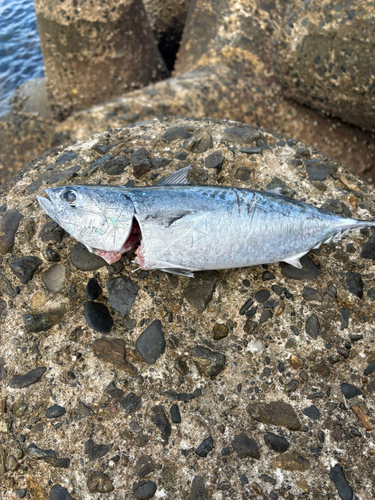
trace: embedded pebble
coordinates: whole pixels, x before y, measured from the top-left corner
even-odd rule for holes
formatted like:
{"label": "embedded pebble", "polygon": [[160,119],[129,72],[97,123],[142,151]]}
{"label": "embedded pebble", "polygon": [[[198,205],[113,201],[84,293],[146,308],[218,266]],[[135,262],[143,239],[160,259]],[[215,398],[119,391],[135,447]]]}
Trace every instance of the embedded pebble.
{"label": "embedded pebble", "polygon": [[78,155],[78,154],[73,151],[67,151],[65,152],[57,158],[55,164],[57,165],[61,165],[71,161],[79,156]]}
{"label": "embedded pebble", "polygon": [[238,144],[250,144],[259,139],[261,136],[260,132],[254,130],[250,130],[249,127],[243,127],[237,126],[239,127],[231,127],[224,129],[223,137],[228,140],[232,142],[232,141]]}
{"label": "embedded pebble", "polygon": [[183,292],[183,296],[191,306],[195,308],[198,312],[202,312],[206,309],[212,298],[216,285],[218,279],[219,273],[215,271],[209,271],[207,272],[200,272],[195,273],[195,278],[191,280]]}
{"label": "embedded pebble", "polygon": [[375,231],[373,230],[372,229],[372,233],[369,239],[363,244],[360,256],[363,258],[374,260],[375,258]]}
{"label": "embedded pebble", "polygon": [[43,255],[45,259],[49,262],[56,262],[60,261],[60,254],[51,248],[49,247],[43,251]]}
{"label": "embedded pebble", "polygon": [[155,364],[158,358],[164,353],[165,347],[164,331],[160,320],[154,320],[141,334],[138,338],[136,342],[136,347],[139,352],[144,360],[145,361],[150,364]]}
{"label": "embedded pebble", "polygon": [[289,447],[289,443],[287,439],[282,436],[279,435],[271,432],[269,432],[264,435],[264,441],[266,445],[274,451],[278,453],[283,453],[287,451]]}
{"label": "embedded pebble", "polygon": [[61,263],[62,264],[54,264],[45,271],[42,276],[42,280],[48,291],[52,293],[58,293],[64,288],[66,275],[66,270],[65,265]]}
{"label": "embedded pebble", "polygon": [[52,220],[44,224],[39,234],[39,237],[43,243],[44,242],[52,241],[56,243],[61,243],[63,237],[67,234],[62,227],[58,225],[55,221]]}
{"label": "embedded pebble", "polygon": [[189,500],[205,500],[207,497],[207,491],[205,485],[204,478],[200,475],[196,475],[193,479],[191,486],[189,497],[188,496]]}
{"label": "embedded pebble", "polygon": [[270,296],[270,292],[267,290],[259,290],[255,295],[255,300],[257,300],[257,302],[262,303],[266,302],[269,298]]}
{"label": "embedded pebble", "polygon": [[92,438],[90,438],[85,442],[84,451],[90,461],[95,460],[104,456],[111,450],[113,445],[111,444],[108,445],[95,443]]}
{"label": "embedded pebble", "polygon": [[329,476],[331,480],[332,480],[337,490],[339,497],[343,500],[353,500],[353,490],[350,485],[345,476],[343,468],[337,464],[330,470]]}
{"label": "embedded pebble", "polygon": [[303,298],[308,301],[316,301],[321,302],[323,299],[322,295],[315,289],[307,287],[304,287],[302,294]]}
{"label": "embedded pebble", "polygon": [[131,163],[133,167],[133,172],[134,176],[138,179],[147,173],[152,167],[148,151],[144,148],[140,148],[132,153],[130,159]]}
{"label": "embedded pebble", "polygon": [[362,395],[362,391],[353,385],[351,384],[346,383],[342,383],[340,387],[342,393],[346,399],[351,399],[357,396]]}
{"label": "embedded pebble", "polygon": [[202,346],[194,346],[192,353],[192,358],[199,372],[202,376],[209,377],[214,377],[223,371],[225,367],[226,361],[226,356],[216,351],[211,350]]}
{"label": "embedded pebble", "polygon": [[109,363],[119,369],[127,372],[131,375],[136,376],[138,372],[137,368],[126,359],[126,346],[124,338],[107,338],[103,337],[95,340],[92,345],[92,349],[95,355],[101,360]]}
{"label": "embedded pebble", "polygon": [[23,217],[21,213],[16,210],[9,210],[2,215],[0,219],[0,255],[4,255],[12,251],[16,235],[20,222]]}
{"label": "embedded pebble", "polygon": [[147,475],[151,473],[155,470],[155,464],[151,456],[149,455],[141,455],[143,456],[139,457],[134,466],[135,471],[139,478],[143,478]]}
{"label": "embedded pebble", "polygon": [[321,415],[319,409],[314,405],[312,405],[302,410],[302,413],[308,417],[313,420],[319,420],[319,419]]}
{"label": "embedded pebble", "polygon": [[145,481],[134,482],[132,489],[134,497],[138,500],[146,500],[151,498],[155,495],[157,488],[156,482],[149,480]]}
{"label": "embedded pebble", "polygon": [[207,456],[214,448],[212,436],[210,435],[205,439],[204,439],[200,445],[196,448],[195,452],[198,456],[203,458]]}
{"label": "embedded pebble", "polygon": [[178,139],[186,139],[190,138],[192,134],[189,131],[182,127],[170,127],[172,128],[168,128],[161,136],[160,139],[165,142],[169,143],[174,141]]}
{"label": "embedded pebble", "polygon": [[319,320],[316,314],[314,312],[306,321],[306,332],[309,336],[315,340],[316,340],[319,334],[320,330],[320,325]]}
{"label": "embedded pebble", "polygon": [[213,147],[213,142],[211,134],[207,132],[202,132],[185,140],[183,144],[183,148],[188,151],[194,153],[202,153]]}
{"label": "embedded pebble", "polygon": [[84,305],[84,315],[88,326],[97,331],[103,333],[109,333],[113,325],[113,320],[110,314],[108,308],[104,304],[96,302],[91,301],[87,301]]}
{"label": "embedded pebble", "polygon": [[139,290],[139,286],[130,279],[121,275],[120,277],[111,280],[106,283],[106,287],[108,291],[109,302],[112,307],[117,311],[124,317],[128,314],[135,300]]}
{"label": "embedded pebble", "polygon": [[349,292],[355,295],[360,298],[364,297],[363,296],[363,283],[362,278],[360,273],[352,272],[350,272],[346,274],[346,280]]}
{"label": "embedded pebble", "polygon": [[311,465],[310,461],[306,458],[296,451],[292,451],[290,452],[286,452],[277,456],[277,457],[272,460],[271,465],[274,468],[280,468],[287,471],[296,471],[305,472],[310,469]]}
{"label": "embedded pebble", "polygon": [[125,412],[130,414],[135,412],[142,407],[142,398],[140,397],[136,394],[132,392],[123,397],[119,398],[118,401],[124,410]]}
{"label": "embedded pebble", "polygon": [[112,481],[108,475],[102,472],[98,471],[96,472],[89,472],[87,478],[87,487],[90,493],[108,493],[113,491],[114,487]]}
{"label": "embedded pebble", "polygon": [[216,323],[213,328],[213,339],[216,340],[220,340],[228,336],[229,330],[227,326],[223,324],[219,323]]}
{"label": "embedded pebble", "polygon": [[160,431],[163,442],[167,444],[171,435],[171,425],[167,416],[164,406],[160,405],[155,405],[152,409],[152,420],[155,425]]}
{"label": "embedded pebble", "polygon": [[62,416],[66,413],[66,409],[63,407],[59,405],[55,405],[48,408],[47,407],[46,414],[46,418],[52,419],[50,418],[57,418]]}
{"label": "embedded pebble", "polygon": [[9,387],[18,389],[30,386],[40,380],[48,368],[44,367],[39,367],[34,369],[33,369],[23,375],[16,375],[12,377],[9,381],[8,385]]}
{"label": "embedded pebble", "polygon": [[82,271],[93,271],[97,270],[106,265],[105,260],[93,253],[89,252],[83,244],[79,243],[71,250],[70,255],[70,259],[73,265],[78,269]]}
{"label": "embedded pebble", "polygon": [[16,291],[6,276],[0,273],[0,290],[6,295],[11,298],[15,297],[16,295]]}
{"label": "embedded pebble", "polygon": [[74,500],[65,488],[58,484],[55,484],[51,489],[49,493],[49,500]]}
{"label": "embedded pebble", "polygon": [[225,158],[223,152],[219,150],[212,153],[205,158],[205,167],[208,168],[214,168],[221,169],[222,166]]}
{"label": "embedded pebble", "polygon": [[88,282],[86,286],[86,295],[88,299],[93,300],[97,299],[102,293],[102,289],[98,282],[95,278],[91,278]]}
{"label": "embedded pebble", "polygon": [[38,313],[24,314],[22,317],[26,331],[31,332],[38,332],[45,331],[58,324],[61,322],[66,312],[65,305],[55,309],[52,309],[42,313]]}
{"label": "embedded pebble", "polygon": [[236,179],[245,182],[249,180],[251,175],[251,170],[245,167],[240,167],[236,172],[234,176],[235,178]]}
{"label": "embedded pebble", "polygon": [[130,164],[130,162],[126,155],[119,155],[116,157],[111,159],[107,159],[106,161],[101,163],[101,167],[102,171],[109,175],[120,175],[124,172],[126,167]]}
{"label": "embedded pebble", "polygon": [[279,426],[288,428],[289,430],[296,431],[301,429],[302,425],[295,411],[291,405],[282,401],[273,401],[269,403],[253,402],[248,405],[247,410],[251,417],[255,420],[266,424]]}
{"label": "embedded pebble", "polygon": [[37,257],[33,256],[25,256],[14,260],[10,264],[10,268],[14,274],[18,277],[22,284],[27,284],[31,280],[34,274],[40,266],[42,264],[42,260]]}
{"label": "embedded pebble", "polygon": [[175,405],[172,405],[170,411],[173,424],[174,423],[181,423],[181,417],[178,405],[177,404],[173,404]]}
{"label": "embedded pebble", "polygon": [[249,457],[257,459],[260,459],[260,455],[258,447],[256,442],[253,438],[249,438],[247,434],[243,432],[235,436],[231,442],[234,451],[239,458],[244,458]]}

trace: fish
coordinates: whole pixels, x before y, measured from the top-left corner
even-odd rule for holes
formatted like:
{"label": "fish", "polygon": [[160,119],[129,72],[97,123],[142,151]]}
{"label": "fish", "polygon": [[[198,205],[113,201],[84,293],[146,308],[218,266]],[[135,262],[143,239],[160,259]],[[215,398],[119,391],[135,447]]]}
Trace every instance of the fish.
{"label": "fish", "polygon": [[44,189],[49,198],[37,196],[39,204],[50,217],[91,252],[103,257],[108,264],[113,264],[121,258],[122,254],[136,249],[135,263],[145,270],[155,269],[184,276],[192,276],[198,271],[238,268],[278,262],[284,262],[301,269],[300,259],[311,250],[340,237],[345,233],[355,229],[375,227],[375,220],[360,220],[346,218],[280,194],[278,190],[260,191],[228,186],[189,185],[188,176],[190,166],[179,170],[155,186],[133,187],[94,185],[74,185]]}

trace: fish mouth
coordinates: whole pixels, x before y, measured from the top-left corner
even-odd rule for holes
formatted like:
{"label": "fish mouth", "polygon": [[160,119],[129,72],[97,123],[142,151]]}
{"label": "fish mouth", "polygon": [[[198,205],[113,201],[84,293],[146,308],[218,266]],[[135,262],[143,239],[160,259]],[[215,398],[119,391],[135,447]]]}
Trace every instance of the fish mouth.
{"label": "fish mouth", "polygon": [[[51,218],[57,222],[58,222],[57,210],[51,200],[48,198],[40,196],[36,196],[38,202],[41,207]],[[48,190],[45,190],[48,196]]]}

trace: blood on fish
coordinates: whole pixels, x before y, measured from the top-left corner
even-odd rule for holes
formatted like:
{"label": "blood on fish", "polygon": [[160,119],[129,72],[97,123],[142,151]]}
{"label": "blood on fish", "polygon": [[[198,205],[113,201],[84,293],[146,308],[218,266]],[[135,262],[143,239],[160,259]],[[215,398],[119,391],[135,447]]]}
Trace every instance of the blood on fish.
{"label": "blood on fish", "polygon": [[108,264],[112,264],[120,260],[123,253],[129,252],[135,248],[137,244],[141,242],[142,236],[141,231],[138,222],[133,218],[133,224],[129,236],[119,251],[115,252],[106,251],[98,249],[93,248],[93,253],[103,258]]}

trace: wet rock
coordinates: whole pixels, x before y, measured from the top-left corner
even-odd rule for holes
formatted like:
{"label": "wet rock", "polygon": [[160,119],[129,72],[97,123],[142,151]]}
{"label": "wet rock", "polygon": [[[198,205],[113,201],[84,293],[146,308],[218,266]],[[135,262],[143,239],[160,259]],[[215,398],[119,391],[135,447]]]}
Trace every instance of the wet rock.
{"label": "wet rock", "polygon": [[253,439],[248,437],[246,433],[242,432],[237,435],[233,437],[235,438],[231,442],[234,451],[239,458],[244,458],[249,457],[257,459],[260,459],[260,455],[258,447],[256,441]]}
{"label": "wet rock", "polygon": [[198,456],[203,458],[207,456],[213,449],[214,448],[212,436],[210,434],[210,436],[203,440],[201,444],[196,448],[195,452]]}
{"label": "wet rock", "polygon": [[320,416],[321,416],[320,413],[319,409],[314,405],[312,405],[302,410],[303,414],[313,420],[319,420]]}
{"label": "wet rock", "polygon": [[130,279],[121,275],[120,277],[111,280],[106,283],[106,287],[108,291],[109,301],[110,305],[124,317],[128,314],[134,302],[139,290],[139,286]]}
{"label": "wet rock", "polygon": [[182,127],[172,127],[168,129],[167,129],[160,137],[163,142],[170,143],[178,139],[187,139],[191,137],[192,135],[190,132]]}
{"label": "wet rock", "polygon": [[254,420],[270,425],[274,425],[288,428],[290,430],[294,431],[302,429],[302,425],[298,418],[296,413],[291,405],[282,401],[273,401],[269,403],[261,403],[256,402],[248,404],[247,411]]}
{"label": "wet rock", "polygon": [[90,472],[87,477],[87,487],[90,493],[108,493],[114,490],[112,481],[108,475],[102,472]]}
{"label": "wet rock", "polygon": [[278,453],[283,453],[287,451],[289,447],[289,443],[287,439],[282,436],[279,435],[271,432],[269,432],[264,435],[264,441],[266,445],[274,451]]}
{"label": "wet rock", "polygon": [[250,130],[249,127],[232,127],[224,129],[223,138],[231,142],[239,144],[250,144],[254,142],[259,139],[261,135],[258,131],[254,130]]}
{"label": "wet rock", "polygon": [[58,484],[55,484],[51,489],[49,493],[49,500],[74,500],[65,488]]}
{"label": "wet rock", "polygon": [[216,323],[213,328],[213,339],[216,340],[220,340],[228,336],[229,331],[228,327],[225,325],[220,323]]}
{"label": "wet rock", "polygon": [[215,271],[204,272],[196,273],[196,277],[193,279],[191,279],[189,283],[183,292],[183,296],[191,306],[195,308],[199,312],[203,312],[206,308],[212,299],[216,284],[219,274]]}
{"label": "wet rock", "polygon": [[131,163],[133,167],[133,172],[134,176],[138,179],[147,173],[152,167],[151,162],[148,156],[148,151],[144,148],[139,148],[138,150],[131,154]]}
{"label": "wet rock", "polygon": [[149,480],[146,481],[134,482],[132,489],[134,497],[138,500],[146,500],[151,498],[155,495],[157,488],[156,482]]}
{"label": "wet rock", "polygon": [[55,467],[60,468],[70,468],[70,459],[66,458],[58,458],[54,450],[45,450],[40,448],[32,442],[27,448],[26,451],[27,454],[34,458],[43,460],[45,462]]}
{"label": "wet rock", "polygon": [[21,213],[16,210],[9,210],[2,215],[0,219],[0,255],[4,255],[12,251],[16,235],[20,222],[23,217]]}
{"label": "wet rock", "polygon": [[67,234],[62,227],[58,225],[55,221],[52,220],[44,224],[39,234],[39,238],[40,238],[42,242],[47,242],[52,241],[56,243],[61,243],[63,237],[67,235]]}
{"label": "wet rock", "polygon": [[165,409],[162,405],[157,405],[152,408],[152,421],[160,431],[163,442],[166,444],[168,444],[171,433],[171,425],[168,419]]}
{"label": "wet rock", "polygon": [[121,370],[125,371],[134,376],[136,376],[138,372],[137,368],[133,365],[126,359],[125,340],[121,338],[101,338],[94,341],[92,347],[94,354],[101,360],[109,363],[113,365],[117,368]]}
{"label": "wet rock", "polygon": [[88,282],[86,286],[86,295],[88,299],[93,300],[97,299],[102,293],[102,289],[98,282],[95,278],[91,278]]}
{"label": "wet rock", "polygon": [[57,165],[61,165],[71,161],[79,156],[78,155],[78,154],[72,151],[67,151],[65,152],[57,158],[55,164]]}
{"label": "wet rock", "polygon": [[111,331],[113,324],[113,320],[110,314],[108,308],[104,304],[96,302],[91,301],[87,301],[84,305],[84,315],[88,326],[96,331],[103,333],[108,333]]}
{"label": "wet rock", "polygon": [[108,160],[103,163],[102,162],[101,168],[103,172],[109,175],[120,175],[124,172],[126,167],[130,164],[130,162],[126,155],[118,155],[117,157]]}
{"label": "wet rock", "polygon": [[6,295],[11,298],[15,297],[16,295],[16,291],[10,282],[7,277],[2,274],[0,274],[0,290]]}
{"label": "wet rock", "polygon": [[63,288],[65,284],[66,273],[65,264],[53,264],[43,273],[42,280],[48,291],[52,293],[56,293],[60,292]]}
{"label": "wet rock", "polygon": [[97,270],[106,265],[105,260],[98,256],[93,253],[89,252],[83,244],[79,243],[71,250],[70,255],[70,259],[73,265],[78,269],[82,271],[92,271]]}
{"label": "wet rock", "polygon": [[23,315],[22,317],[26,331],[31,332],[38,332],[45,331],[58,324],[61,322],[66,312],[65,305],[56,309],[53,309],[42,313],[28,314]]}
{"label": "wet rock", "polygon": [[61,417],[62,416],[66,413],[66,409],[63,407],[59,405],[54,405],[46,409],[46,418],[50,419],[55,418]]}
{"label": "wet rock", "polygon": [[226,361],[226,356],[220,353],[209,349],[202,346],[195,346],[192,353],[192,357],[200,375],[207,377],[214,377],[223,371],[225,367]]}
{"label": "wet rock", "polygon": [[352,272],[350,272],[346,274],[346,280],[349,291],[351,293],[355,295],[360,298],[364,297],[363,296],[363,283],[362,278],[360,273]]}
{"label": "wet rock", "polygon": [[300,259],[300,262],[303,268],[298,269],[290,265],[283,262],[280,263],[281,274],[285,277],[289,279],[304,280],[312,280],[317,279],[320,274],[320,271],[312,261],[310,258],[305,255],[305,256]]}
{"label": "wet rock", "polygon": [[337,490],[339,496],[341,500],[353,500],[353,490],[350,485],[345,476],[343,468],[337,464],[330,470],[329,476],[331,480],[332,480]]}
{"label": "wet rock", "polygon": [[145,361],[150,364],[155,364],[158,358],[164,353],[165,347],[165,342],[163,329],[160,320],[154,320],[141,334],[138,338],[136,342],[136,347],[139,352],[144,360]]}
{"label": "wet rock", "polygon": [[205,158],[205,167],[208,168],[214,168],[221,169],[222,166],[225,158],[223,152],[219,150],[212,153]]}
{"label": "wet rock", "polygon": [[188,151],[194,153],[202,153],[213,147],[213,142],[211,134],[207,132],[203,132],[189,138],[185,140],[183,144],[183,148]]}
{"label": "wet rock", "polygon": [[34,274],[43,262],[38,257],[32,256],[25,256],[16,259],[10,263],[10,268],[12,271],[18,278],[23,284],[27,284],[32,278]]}
{"label": "wet rock", "polygon": [[284,470],[290,471],[294,471],[305,472],[310,469],[310,461],[301,455],[296,451],[287,452],[279,455],[271,461],[271,466],[275,468],[280,468]]}
{"label": "wet rock", "polygon": [[178,405],[177,404],[173,404],[170,410],[172,421],[174,423],[181,423],[181,417]]}
{"label": "wet rock", "polygon": [[205,486],[204,479],[201,475],[196,475],[193,479],[191,486],[190,494],[189,495],[188,500],[206,500],[207,498],[207,491]]}
{"label": "wet rock", "polygon": [[309,336],[315,340],[316,340],[319,334],[320,330],[320,324],[317,316],[314,312],[306,321],[306,332]]}
{"label": "wet rock", "polygon": [[354,385],[346,383],[342,383],[340,387],[342,393],[346,399],[351,399],[362,394],[361,390],[354,386]]}
{"label": "wet rock", "polygon": [[118,399],[119,402],[122,407],[126,413],[131,413],[129,414],[136,412],[142,405],[142,400],[139,396],[132,392],[123,397]]}
{"label": "wet rock", "polygon": [[16,375],[12,377],[9,381],[8,386],[12,388],[17,389],[27,387],[39,381],[46,371],[48,369],[45,367],[40,367],[33,369],[23,375]]}
{"label": "wet rock", "polygon": [[104,456],[111,450],[113,445],[112,444],[108,445],[100,444],[95,443],[92,438],[90,438],[85,442],[84,451],[90,461],[95,460]]}
{"label": "wet rock", "polygon": [[307,301],[316,301],[321,302],[323,299],[322,295],[320,294],[318,290],[312,288],[306,287],[304,287],[302,294],[303,298]]}
{"label": "wet rock", "polygon": [[136,462],[134,467],[135,471],[139,478],[143,478],[147,475],[151,473],[155,470],[155,464],[151,456],[149,455],[142,455]]}

